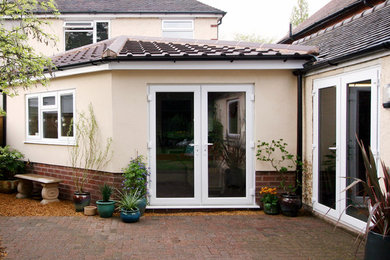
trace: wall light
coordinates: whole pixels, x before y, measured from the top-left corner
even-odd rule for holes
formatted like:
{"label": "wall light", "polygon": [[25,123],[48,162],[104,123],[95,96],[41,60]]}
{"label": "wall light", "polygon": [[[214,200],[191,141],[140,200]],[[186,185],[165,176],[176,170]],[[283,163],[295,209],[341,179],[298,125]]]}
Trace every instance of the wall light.
{"label": "wall light", "polygon": [[384,87],[383,98],[383,107],[386,108],[390,108],[390,84],[388,84]]}

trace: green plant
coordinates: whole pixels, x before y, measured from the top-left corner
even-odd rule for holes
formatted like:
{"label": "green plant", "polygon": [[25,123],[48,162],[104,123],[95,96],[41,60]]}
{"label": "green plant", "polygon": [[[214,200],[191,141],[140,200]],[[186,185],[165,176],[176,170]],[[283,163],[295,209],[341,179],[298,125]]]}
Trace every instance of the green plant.
{"label": "green plant", "polygon": [[[83,193],[84,186],[88,181],[92,170],[98,171],[106,166],[112,157],[111,145],[112,143],[112,138],[107,138],[104,148],[102,146],[103,142],[101,141],[99,129],[93,110],[92,104],[89,104],[88,115],[81,113],[78,116],[75,135],[75,145],[70,147],[69,154],[71,163],[73,170],[73,178],[77,192]],[[69,132],[72,131],[70,127]]]}
{"label": "green plant", "polygon": [[14,179],[14,175],[18,173],[23,173],[25,170],[26,165],[24,161],[23,162],[24,155],[15,149],[11,149],[10,146],[5,146],[4,148],[0,147],[0,179],[5,180],[10,180]]}
{"label": "green plant", "polygon": [[264,204],[268,203],[273,205],[276,206],[278,205],[278,198],[276,190],[276,188],[263,187],[260,192],[260,195],[262,195],[261,200],[263,203]]}
{"label": "green plant", "polygon": [[370,148],[368,155],[362,141],[357,140],[361,150],[366,172],[366,181],[356,178],[352,178],[354,181],[345,188],[344,192],[352,188],[356,185],[360,183],[363,185],[365,201],[368,207],[369,215],[366,227],[366,237],[370,230],[383,235],[383,236],[390,235],[390,171],[382,161],[383,177],[379,177],[375,159]]}
{"label": "green plant", "polygon": [[275,170],[281,174],[282,182],[281,180],[280,186],[284,192],[289,193],[295,193],[301,184],[297,180],[296,185],[286,184],[287,176],[288,171],[301,167],[303,172],[307,171],[306,170],[306,165],[296,156],[292,154],[286,149],[288,144],[283,141],[283,138],[278,140],[271,140],[271,143],[263,142],[259,141],[260,144],[257,146],[258,150],[256,155],[258,160],[270,163]]}
{"label": "green plant", "polygon": [[102,193],[102,198],[103,202],[108,202],[110,200],[110,196],[111,196],[113,190],[112,187],[106,184],[104,184],[104,185],[100,187],[101,195]]}
{"label": "green plant", "polygon": [[124,178],[122,185],[125,192],[131,192],[137,190],[139,191],[140,195],[146,197],[147,193],[148,176],[150,175],[149,169],[147,168],[142,155],[140,155],[131,160],[127,167],[123,169],[123,173],[122,175]]}
{"label": "green plant", "polygon": [[118,206],[118,209],[129,211],[133,211],[138,209],[138,205],[137,207],[138,202],[142,197],[142,196],[138,189],[131,191],[126,191],[122,192],[119,190],[116,191],[119,193],[119,201],[117,202]]}

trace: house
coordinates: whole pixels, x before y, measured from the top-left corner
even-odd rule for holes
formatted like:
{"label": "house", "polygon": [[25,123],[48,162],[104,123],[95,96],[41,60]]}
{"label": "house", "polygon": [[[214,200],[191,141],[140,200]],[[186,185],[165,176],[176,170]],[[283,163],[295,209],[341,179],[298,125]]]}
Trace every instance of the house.
{"label": "house", "polygon": [[[121,170],[138,154],[145,155],[151,168],[150,197],[150,208],[160,208],[257,207],[255,194],[261,183],[256,183],[256,177],[261,178],[262,172],[272,170],[255,161],[256,140],[283,137],[295,150],[297,130],[296,124],[297,94],[297,77],[291,72],[300,68],[316,54],[317,48],[308,46],[230,42],[222,41],[149,37],[120,36],[57,54],[52,59],[57,68],[48,88],[41,87],[18,91],[20,95],[7,99],[7,143],[22,152],[34,164],[34,173],[58,177],[64,180],[60,187],[60,197],[71,198],[74,189],[68,153],[75,140],[73,134],[69,135],[67,130],[72,123],[77,123],[77,114],[87,111],[89,103],[93,105],[102,138],[112,137],[114,157],[102,173],[96,173],[85,189],[91,191],[93,201],[99,198],[99,186],[105,182],[119,186],[121,181]],[[239,148],[241,155],[234,167],[226,163],[222,158],[221,149],[223,145]]]}
{"label": "house", "polygon": [[304,193],[305,203],[313,207],[314,212],[334,220],[340,219],[342,223],[354,229],[363,230],[368,216],[363,213],[368,211],[363,203],[362,191],[360,185],[348,192],[344,191],[354,178],[365,178],[365,170],[355,136],[361,138],[366,146],[370,146],[378,163],[382,160],[390,166],[390,132],[388,128],[390,117],[388,94],[390,87],[390,1],[356,1],[334,0],[325,6],[279,43],[290,43],[294,46],[316,46],[320,49],[316,61],[308,63],[301,72],[303,84],[302,91],[302,130],[303,158],[312,165],[312,174],[304,174]]}
{"label": "house", "polygon": [[129,35],[195,39],[218,40],[218,27],[221,22],[225,12],[194,0],[97,0],[93,1],[87,0],[56,0],[60,15],[54,16],[42,10],[36,12],[37,16],[50,22],[50,26],[46,30],[58,38],[56,45],[50,44],[49,46],[31,39],[31,43],[37,51],[49,56],[68,50],[122,35]]}

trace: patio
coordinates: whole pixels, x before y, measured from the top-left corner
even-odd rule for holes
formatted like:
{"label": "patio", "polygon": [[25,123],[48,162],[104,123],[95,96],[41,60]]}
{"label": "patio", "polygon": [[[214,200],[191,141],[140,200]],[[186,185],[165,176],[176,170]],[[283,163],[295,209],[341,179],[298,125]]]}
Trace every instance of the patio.
{"label": "patio", "polygon": [[[0,236],[8,254],[5,259],[182,259],[339,259],[354,259],[356,246],[355,241],[355,236],[339,228],[334,231],[334,226],[310,215],[300,216],[296,218],[290,218],[279,215],[275,216],[264,215],[262,211],[244,215],[214,215],[205,213],[199,216],[184,216],[177,214],[154,215],[149,214],[141,218],[140,223],[130,224],[122,223],[118,217],[107,219],[96,217],[0,217]],[[363,255],[363,246],[360,247],[357,258],[361,259]]]}

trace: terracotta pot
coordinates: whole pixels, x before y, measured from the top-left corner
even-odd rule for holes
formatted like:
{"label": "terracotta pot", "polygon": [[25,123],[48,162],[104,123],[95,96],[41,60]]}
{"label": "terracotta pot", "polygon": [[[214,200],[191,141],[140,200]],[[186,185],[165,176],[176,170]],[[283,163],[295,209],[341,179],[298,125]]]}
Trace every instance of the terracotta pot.
{"label": "terracotta pot", "polygon": [[96,215],[97,209],[97,207],[95,206],[85,206],[84,209],[84,215],[88,216],[92,216]]}
{"label": "terracotta pot", "polygon": [[296,217],[298,214],[299,209],[302,207],[302,202],[300,196],[299,196],[295,194],[289,194],[285,193],[281,195],[280,202],[281,211],[283,215],[292,217]]}
{"label": "terracotta pot", "polygon": [[83,211],[85,206],[89,206],[90,204],[91,197],[89,192],[75,192],[73,196],[73,199],[75,207],[76,212],[81,212]]}
{"label": "terracotta pot", "polygon": [[12,193],[16,192],[18,181],[19,180],[0,180],[0,192],[3,193]]}

